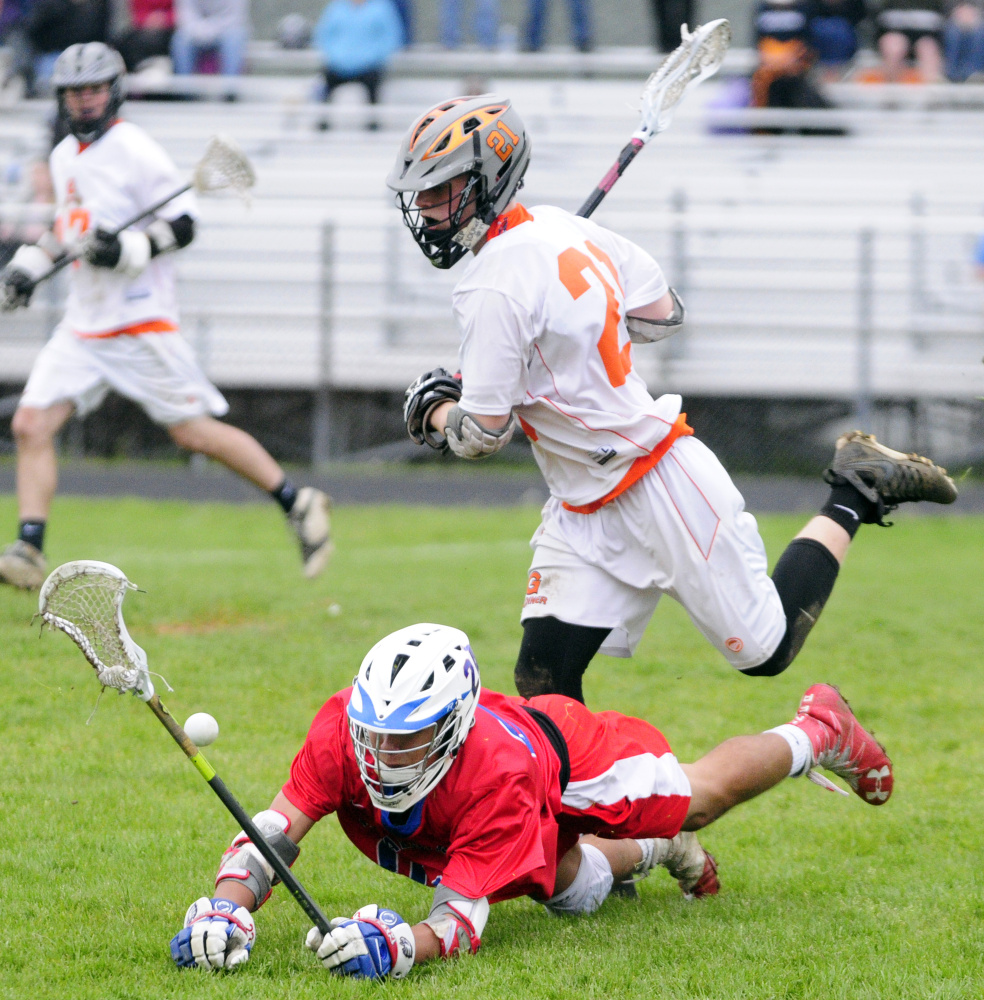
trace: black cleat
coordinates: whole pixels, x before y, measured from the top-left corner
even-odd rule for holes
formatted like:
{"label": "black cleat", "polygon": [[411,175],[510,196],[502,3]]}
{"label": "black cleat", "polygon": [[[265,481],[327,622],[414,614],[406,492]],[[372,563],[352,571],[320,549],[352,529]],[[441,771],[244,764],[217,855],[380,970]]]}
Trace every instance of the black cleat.
{"label": "black cleat", "polygon": [[870,501],[877,505],[877,517],[873,517],[869,523],[882,523],[883,515],[892,511],[901,503],[927,501],[943,504],[953,503],[957,496],[956,486],[943,468],[937,466],[927,458],[895,451],[878,443],[874,436],[858,431],[853,431],[840,436],[836,442],[834,459],[831,465],[823,474],[824,480],[831,485],[849,484]]}

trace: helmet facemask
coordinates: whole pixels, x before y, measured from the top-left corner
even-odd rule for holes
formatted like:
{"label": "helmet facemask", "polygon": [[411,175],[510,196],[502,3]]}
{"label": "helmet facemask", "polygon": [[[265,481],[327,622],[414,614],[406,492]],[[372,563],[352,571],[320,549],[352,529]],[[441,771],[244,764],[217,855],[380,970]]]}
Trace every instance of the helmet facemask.
{"label": "helmet facemask", "polygon": [[[83,144],[91,144],[103,136],[115,121],[125,98],[124,87],[125,66],[122,57],[113,49],[99,41],[70,45],[58,58],[52,72],[52,85],[55,90],[60,115],[67,124],[70,132]],[[104,110],[97,116],[76,118],[71,115],[65,101],[66,91],[101,85],[109,84],[109,96]]]}
{"label": "helmet facemask", "polygon": [[385,731],[373,730],[350,719],[349,725],[360,773],[372,801],[379,809],[398,814],[409,809],[426,796],[439,782],[453,762],[461,742],[459,735],[465,714],[457,707],[435,725],[433,735],[425,736],[426,730],[405,735],[416,738],[406,741],[413,744],[400,749],[380,749],[387,735]]}

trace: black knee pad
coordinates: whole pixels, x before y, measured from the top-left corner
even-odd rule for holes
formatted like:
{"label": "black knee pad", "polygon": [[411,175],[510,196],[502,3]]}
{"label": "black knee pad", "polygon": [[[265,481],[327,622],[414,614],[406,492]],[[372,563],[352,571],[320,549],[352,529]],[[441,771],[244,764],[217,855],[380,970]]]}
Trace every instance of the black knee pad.
{"label": "black knee pad", "polygon": [[548,616],[528,619],[523,624],[523,637],[514,673],[516,688],[521,697],[529,698],[544,694],[559,694],[574,698],[583,703],[582,676],[591,660],[611,629],[576,625]]}
{"label": "black knee pad", "polygon": [[794,539],[787,547],[777,563],[772,578],[781,601],[787,622],[785,634],[773,654],[764,663],[741,671],[748,676],[774,676],[785,670],[799,652],[831,593],[839,570],[839,564],[833,554],[821,543],[811,539]]}

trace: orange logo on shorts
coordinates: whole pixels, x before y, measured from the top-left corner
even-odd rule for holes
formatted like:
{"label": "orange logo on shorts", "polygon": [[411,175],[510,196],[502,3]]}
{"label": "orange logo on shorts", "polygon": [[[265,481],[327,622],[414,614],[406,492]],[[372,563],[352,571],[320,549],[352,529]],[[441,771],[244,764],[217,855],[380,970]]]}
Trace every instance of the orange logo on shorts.
{"label": "orange logo on shorts", "polygon": [[731,637],[726,640],[726,645],[728,649],[735,653],[740,652],[743,648],[743,641],[737,637]]}
{"label": "orange logo on shorts", "polygon": [[525,594],[530,595],[538,593],[539,588],[541,581],[541,574],[537,571],[532,571],[529,576],[528,588]]}

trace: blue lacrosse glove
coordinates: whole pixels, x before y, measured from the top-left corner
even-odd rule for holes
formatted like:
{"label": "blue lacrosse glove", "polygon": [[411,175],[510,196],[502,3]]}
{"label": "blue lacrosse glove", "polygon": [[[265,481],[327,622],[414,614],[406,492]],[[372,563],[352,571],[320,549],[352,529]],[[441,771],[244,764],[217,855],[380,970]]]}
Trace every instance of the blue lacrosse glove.
{"label": "blue lacrosse glove", "polygon": [[232,968],[247,961],[256,936],[255,926],[252,916],[246,908],[227,899],[202,897],[195,901],[187,910],[183,929],[171,939],[170,948],[172,958],[179,967],[185,968],[197,966],[210,969]]}
{"label": "blue lacrosse glove", "polygon": [[352,919],[336,918],[331,921],[331,931],[324,936],[316,926],[310,929],[305,943],[331,972],[357,978],[380,979],[387,977],[404,978],[413,966],[415,954],[415,941],[410,927],[399,914],[392,910],[369,904],[356,912]]}

